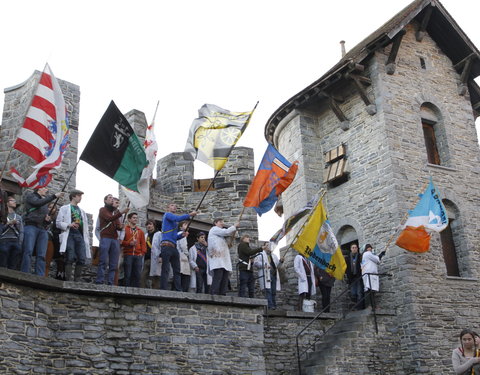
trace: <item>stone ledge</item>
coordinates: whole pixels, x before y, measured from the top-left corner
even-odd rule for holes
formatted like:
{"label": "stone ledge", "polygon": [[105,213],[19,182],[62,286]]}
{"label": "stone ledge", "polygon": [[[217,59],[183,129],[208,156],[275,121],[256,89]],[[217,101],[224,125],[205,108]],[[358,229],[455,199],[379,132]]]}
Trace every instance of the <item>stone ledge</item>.
{"label": "stone ledge", "polygon": [[267,300],[258,298],[244,298],[229,296],[216,296],[211,295],[151,289],[116,286],[101,285],[79,282],[68,282],[6,269],[0,267],[0,282],[8,282],[14,284],[26,286],[37,289],[60,292],[103,297],[118,297],[161,300],[189,302],[187,303],[202,304],[226,305],[250,308],[263,307],[267,306]]}
{"label": "stone ledge", "polygon": [[[275,317],[300,318],[298,319],[312,319],[317,316],[319,312],[307,312],[297,311],[275,310],[268,310],[268,314],[264,314],[264,316]],[[342,315],[339,313],[324,313],[317,319],[339,319]]]}
{"label": "stone ledge", "polygon": [[440,165],[435,164],[427,163],[427,167],[432,167],[430,168],[438,169],[446,171],[457,172],[457,168],[448,167]]}
{"label": "stone ledge", "polygon": [[474,282],[478,282],[478,279],[476,278],[463,277],[451,276],[446,276],[446,280],[459,281]]}

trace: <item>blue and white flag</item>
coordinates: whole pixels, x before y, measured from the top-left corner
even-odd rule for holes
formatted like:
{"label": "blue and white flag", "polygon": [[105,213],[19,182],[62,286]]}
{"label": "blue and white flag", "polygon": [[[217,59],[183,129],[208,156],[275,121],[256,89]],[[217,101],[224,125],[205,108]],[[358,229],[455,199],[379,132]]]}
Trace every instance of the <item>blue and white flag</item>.
{"label": "blue and white flag", "polygon": [[409,212],[409,216],[404,226],[417,227],[422,226],[433,231],[440,232],[448,226],[448,218],[447,213],[440,197],[430,177],[430,181],[424,193],[419,195],[420,196],[420,200],[414,209]]}

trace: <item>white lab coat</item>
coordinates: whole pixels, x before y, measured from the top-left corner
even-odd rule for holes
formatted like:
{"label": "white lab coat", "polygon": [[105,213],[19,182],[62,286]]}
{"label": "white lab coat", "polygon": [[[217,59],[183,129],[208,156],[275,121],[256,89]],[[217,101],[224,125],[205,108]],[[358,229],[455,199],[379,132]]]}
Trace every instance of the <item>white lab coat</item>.
{"label": "white lab coat", "polygon": [[[268,256],[266,252],[267,251],[263,251],[255,257],[254,261],[254,265],[258,270],[258,276],[261,289],[271,289],[270,265],[268,262]],[[276,289],[277,291],[281,290],[280,276],[279,275],[278,267],[280,263],[279,258],[275,254],[271,253],[272,259],[274,263],[277,268],[276,273]],[[266,275],[264,278],[264,269],[266,271]]]}
{"label": "white lab coat", "polygon": [[[179,253],[180,265],[180,273],[184,275],[191,275],[190,265],[189,260],[189,252],[187,238],[185,237],[180,238],[182,239],[177,240],[177,249]],[[181,230],[180,232],[178,232],[179,235],[183,233]]]}
{"label": "white lab coat", "polygon": [[[303,258],[299,253],[294,260],[294,268],[296,273],[298,277],[298,294],[308,293],[308,283],[306,274],[303,263]],[[314,266],[312,262],[308,261],[311,269],[311,279],[312,283],[311,294],[312,296],[316,294],[315,280],[314,271]]]}
{"label": "white lab coat", "polygon": [[221,228],[214,226],[210,229],[208,237],[208,254],[209,258],[208,267],[208,273],[216,269],[224,268],[226,270],[230,272],[232,271],[232,265],[229,247],[228,247],[227,243],[226,238],[235,233],[236,227],[232,225],[232,226],[227,229]]}
{"label": "white lab coat", "polygon": [[366,291],[370,289],[375,291],[379,291],[379,275],[367,275],[367,273],[378,273],[378,265],[380,262],[380,258],[376,255],[371,252],[373,251],[365,251],[362,256],[361,268],[362,270],[362,275],[364,286],[364,290]]}
{"label": "white lab coat", "polygon": [[[66,249],[68,237],[70,230],[69,226],[72,222],[71,221],[71,205],[69,204],[61,207],[59,210],[56,221],[56,226],[62,231],[59,237],[60,243],[60,253],[65,253]],[[85,245],[85,252],[86,258],[91,259],[91,254],[89,238],[88,225],[88,219],[85,212],[80,208],[80,211],[83,223],[83,237]]]}
{"label": "white lab coat", "polygon": [[161,275],[161,271],[162,263],[159,263],[160,257],[161,248],[160,246],[162,239],[162,235],[161,231],[159,231],[154,234],[152,241],[151,254],[150,272],[150,276],[159,276]]}

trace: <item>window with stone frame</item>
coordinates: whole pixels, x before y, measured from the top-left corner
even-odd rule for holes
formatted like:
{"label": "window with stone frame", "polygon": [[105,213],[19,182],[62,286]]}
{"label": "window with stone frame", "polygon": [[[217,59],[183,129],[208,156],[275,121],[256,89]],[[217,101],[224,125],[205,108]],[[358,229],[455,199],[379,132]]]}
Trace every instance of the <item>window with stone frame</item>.
{"label": "window with stone frame", "polygon": [[446,131],[443,119],[439,110],[436,106],[431,103],[424,103],[421,107],[421,120],[425,146],[426,148],[427,160],[429,164],[436,165],[449,166],[450,159]]}
{"label": "window with stone frame", "polygon": [[449,219],[449,225],[440,234],[441,243],[444,261],[445,263],[447,276],[465,277],[469,275],[468,260],[468,255],[464,245],[464,237],[463,228],[458,210],[455,204],[448,200],[443,200],[444,205]]}

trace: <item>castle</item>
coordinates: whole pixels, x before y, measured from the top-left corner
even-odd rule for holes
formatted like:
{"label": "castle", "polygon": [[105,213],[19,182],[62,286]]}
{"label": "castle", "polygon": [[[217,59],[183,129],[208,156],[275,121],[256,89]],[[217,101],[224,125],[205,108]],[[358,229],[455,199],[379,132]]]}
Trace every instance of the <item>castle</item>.
{"label": "castle", "polygon": [[[265,124],[265,136],[288,160],[300,160],[298,176],[282,198],[285,218],[303,206],[322,188],[326,189],[325,201],[332,226],[345,253],[351,243],[371,243],[378,250],[388,249],[380,267],[381,289],[375,314],[368,310],[341,318],[342,302],[310,326],[299,345],[305,347],[310,337],[320,336],[329,326],[336,325],[310,353],[300,359],[303,374],[422,374],[451,372],[450,356],[461,328],[478,328],[480,245],[476,230],[479,222],[479,149],[474,123],[480,112],[480,89],[474,80],[480,73],[480,53],[438,0],[416,0],[343,56],[341,60],[324,75],[280,106]],[[284,249],[286,272],[281,299],[283,310],[275,313],[264,310],[265,300],[177,294],[165,291],[137,290],[57,282],[0,270],[2,309],[0,323],[3,350],[10,354],[0,365],[5,373],[32,373],[36,367],[45,373],[67,374],[78,368],[78,373],[137,373],[168,374],[219,373],[288,374],[296,372],[295,335],[312,319],[311,314],[293,312],[297,284],[292,268],[294,252]],[[439,235],[432,235],[430,252],[415,255],[395,246],[393,237],[407,210],[412,209],[431,175],[449,215],[449,227]],[[221,214],[229,222],[235,221],[253,175],[253,150],[237,147],[206,200],[204,213],[191,225],[194,230],[209,230],[211,216]],[[151,191],[152,203],[142,215],[161,221],[165,204],[173,199],[181,208],[194,206],[206,185],[193,179],[193,165],[176,152],[158,161],[157,180]],[[38,73],[25,83],[7,90],[1,129],[2,151],[8,148],[28,104]],[[61,80],[72,121],[72,146],[63,168],[70,171],[76,160],[75,136],[78,129],[78,87]],[[142,113],[134,110],[125,115],[140,137],[147,123]],[[254,213],[247,210],[242,220],[243,228],[256,238],[258,233]],[[346,284],[337,282],[331,299],[340,298]],[[12,182],[3,181],[4,188],[14,193],[21,193]],[[25,165],[18,155],[18,167]],[[62,172],[55,183],[61,185]]]}

